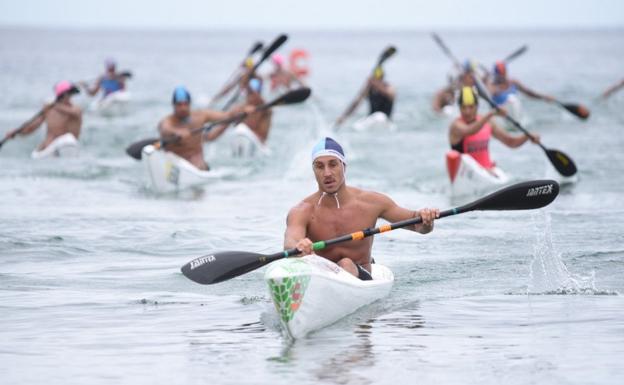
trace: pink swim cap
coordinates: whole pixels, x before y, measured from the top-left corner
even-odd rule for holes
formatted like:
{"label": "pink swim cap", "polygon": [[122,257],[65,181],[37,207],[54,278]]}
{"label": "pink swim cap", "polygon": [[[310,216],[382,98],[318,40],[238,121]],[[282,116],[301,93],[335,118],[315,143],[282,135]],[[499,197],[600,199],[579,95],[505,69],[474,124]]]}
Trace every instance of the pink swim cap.
{"label": "pink swim cap", "polygon": [[59,82],[55,85],[54,90],[56,97],[58,97],[67,92],[71,91],[74,87],[69,81],[65,80]]}
{"label": "pink swim cap", "polygon": [[280,54],[274,54],[272,57],[272,59],[273,63],[279,66],[282,66],[284,63],[284,57]]}

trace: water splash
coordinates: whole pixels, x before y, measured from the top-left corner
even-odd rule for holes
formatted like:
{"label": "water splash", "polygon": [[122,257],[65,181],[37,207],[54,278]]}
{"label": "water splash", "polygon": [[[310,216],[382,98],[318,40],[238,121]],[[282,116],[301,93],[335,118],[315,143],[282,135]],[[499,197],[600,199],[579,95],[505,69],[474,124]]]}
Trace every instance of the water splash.
{"label": "water splash", "polygon": [[530,294],[605,294],[595,288],[595,272],[591,271],[588,275],[584,276],[571,273],[563,262],[561,255],[554,247],[552,241],[551,219],[550,214],[543,210],[539,210],[534,216],[536,240],[534,247],[534,257],[530,265],[530,270],[529,281],[527,291]]}

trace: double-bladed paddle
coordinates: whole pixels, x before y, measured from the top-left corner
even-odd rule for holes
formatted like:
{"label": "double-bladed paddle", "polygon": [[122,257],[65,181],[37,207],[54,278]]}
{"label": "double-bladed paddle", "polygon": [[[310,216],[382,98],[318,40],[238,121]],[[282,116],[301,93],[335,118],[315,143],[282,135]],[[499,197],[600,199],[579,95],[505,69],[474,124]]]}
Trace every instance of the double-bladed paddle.
{"label": "double-bladed paddle", "polygon": [[[577,171],[576,165],[571,158],[560,150],[550,149],[546,148],[543,144],[537,143],[547,156],[551,163],[560,174],[567,177],[575,175]],[[481,81],[477,76],[473,76],[479,94],[493,109],[500,110],[496,104],[492,99],[489,93]],[[518,122],[509,115],[505,114],[505,118],[526,135],[530,137],[529,132]]]}
{"label": "double-bladed paddle", "polygon": [[[368,78],[362,89],[358,94],[353,102],[349,106],[345,111],[337,120],[334,124],[334,127],[337,129],[340,125],[340,123],[353,113],[368,90],[369,85]],[[375,66],[373,68],[372,72],[374,73],[377,68],[381,67],[384,62],[395,54],[397,51],[396,47],[392,46],[388,46],[380,55]]]}
{"label": "double-bladed paddle", "polygon": [[[268,103],[256,107],[252,113],[262,111],[276,106],[294,104],[302,102],[306,100],[310,95],[312,91],[308,88],[301,88],[288,92]],[[133,158],[139,160],[142,158],[142,151],[145,146],[150,145],[160,145],[161,147],[175,142],[179,140],[179,137],[173,137],[171,138],[152,138],[146,139],[133,143],[126,148],[126,153]],[[207,125],[191,131],[192,134],[197,134],[209,130],[218,125],[231,123],[238,120],[244,119],[249,114],[244,112],[232,117],[211,123]]]}
{"label": "double-bladed paddle", "polygon": [[[202,284],[212,284],[231,279],[264,266],[276,260],[302,254],[298,249],[293,248],[268,255],[249,252],[233,251],[218,252],[197,258],[184,265],[181,270],[186,277],[195,282]],[[559,190],[558,182],[551,180],[536,180],[511,185],[488,195],[471,203],[445,211],[440,212],[440,218],[472,211],[517,210],[537,209],[548,205],[557,197]],[[328,240],[315,242],[312,250],[322,250],[329,246],[349,241],[358,240],[381,233],[421,223],[422,219],[418,217],[398,222],[386,224],[376,228],[370,228]]]}
{"label": "double-bladed paddle", "polygon": [[221,87],[221,91],[214,96],[210,101],[209,105],[213,104],[219,100],[232,89],[234,85],[238,82],[238,76],[235,83],[232,81],[235,76],[241,72],[240,67],[246,67],[247,61],[251,59],[254,54],[263,48],[263,43],[259,41],[254,44],[245,57],[239,67],[237,67],[234,71],[228,78],[225,84]]}
{"label": "double-bladed paddle", "polygon": [[[274,40],[272,44],[263,51],[262,55],[258,61],[251,69],[248,73],[253,74],[264,61],[268,58],[280,47],[287,41],[288,37],[286,34],[281,34]],[[223,110],[227,110],[238,98],[241,92],[241,87],[238,87],[235,93],[227,102],[223,108]],[[240,81],[244,75],[242,75],[238,81]]]}

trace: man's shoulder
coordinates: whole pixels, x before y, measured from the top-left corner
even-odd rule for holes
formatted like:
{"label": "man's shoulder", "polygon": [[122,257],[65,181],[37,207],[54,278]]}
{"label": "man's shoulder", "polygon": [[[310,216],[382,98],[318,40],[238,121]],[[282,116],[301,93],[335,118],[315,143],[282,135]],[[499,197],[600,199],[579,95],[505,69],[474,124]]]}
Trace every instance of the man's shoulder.
{"label": "man's shoulder", "polygon": [[302,220],[307,221],[312,214],[314,209],[314,205],[312,202],[311,195],[301,201],[295,205],[289,210],[287,220],[295,220],[299,221]]}
{"label": "man's shoulder", "polygon": [[173,117],[173,115],[171,114],[169,114],[165,116],[159,121],[162,123],[170,123],[172,121]]}
{"label": "man's shoulder", "polygon": [[388,196],[382,193],[375,191],[362,189],[354,187],[349,187],[352,193],[358,200],[363,201],[369,203],[385,203],[389,198]]}
{"label": "man's shoulder", "polygon": [[313,210],[314,206],[314,197],[318,195],[319,194],[315,193],[308,196],[291,208],[291,211],[303,212],[307,212]]}

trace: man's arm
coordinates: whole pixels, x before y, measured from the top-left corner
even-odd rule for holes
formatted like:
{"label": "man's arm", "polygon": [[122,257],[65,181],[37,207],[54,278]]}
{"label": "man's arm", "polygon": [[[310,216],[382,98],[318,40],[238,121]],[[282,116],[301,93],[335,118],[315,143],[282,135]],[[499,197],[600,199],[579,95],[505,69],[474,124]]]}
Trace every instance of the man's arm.
{"label": "man's arm", "polygon": [[126,89],[126,77],[120,74],[116,76],[118,82],[119,82],[121,91]]}
{"label": "man's arm", "polygon": [[551,96],[543,94],[537,93],[537,92],[530,89],[519,82],[519,81],[515,80],[511,80],[511,83],[515,85],[520,91],[530,97],[546,101],[551,102],[555,101],[555,98]]}
{"label": "man's arm", "polygon": [[393,200],[386,196],[378,193],[372,193],[377,196],[373,199],[382,207],[381,215],[379,216],[389,222],[396,222],[418,217],[422,217],[422,223],[410,226],[404,228],[406,229],[424,234],[431,232],[434,226],[434,220],[439,217],[439,209],[426,208],[414,211],[398,206]]}
{"label": "man's arm", "polygon": [[158,130],[160,134],[161,139],[171,139],[175,137],[179,137],[182,138],[186,133],[188,137],[188,132],[178,130],[170,123],[169,119],[165,118],[159,122],[158,126]]}
{"label": "man's arm", "polygon": [[[241,105],[226,111],[220,111],[207,109],[198,111],[201,113],[202,124],[204,125],[208,123],[232,118],[244,112],[248,114],[253,112],[255,110],[255,106],[249,105]],[[202,138],[203,141],[212,141],[217,139],[231,123],[226,123],[218,125],[203,133]]]}
{"label": "man's arm", "polygon": [[623,78],[620,82],[613,85],[603,92],[602,97],[604,99],[608,97],[612,94],[617,91],[621,88],[624,87],[624,80]]}
{"label": "man's arm", "polygon": [[448,102],[453,98],[453,89],[447,86],[437,92],[434,97],[432,103],[432,107],[434,111],[438,112],[442,112],[443,108],[447,105],[452,104],[452,100],[449,104]]}
{"label": "man's arm", "polygon": [[101,87],[102,77],[99,77],[92,88],[90,88],[88,84],[84,81],[79,83],[85,90],[90,96],[95,96]]}
{"label": "man's arm", "polygon": [[516,148],[524,144],[528,139],[535,143],[539,143],[540,139],[539,135],[535,133],[530,133],[530,136],[524,135],[515,136],[511,135],[505,130],[493,122],[491,123],[492,129],[492,134],[496,139],[500,141],[507,146],[511,148]]}
{"label": "man's arm", "polygon": [[234,107],[227,111],[221,111],[209,109],[197,110],[201,118],[202,124],[204,124],[216,121],[233,118],[233,117],[244,112],[249,114],[255,110],[255,106],[244,104]]}
{"label": "man's arm", "polygon": [[290,210],[287,217],[287,226],[284,237],[284,249],[297,248],[305,254],[309,254],[312,253],[312,241],[307,238],[307,227],[311,209],[307,203],[301,202]]}

